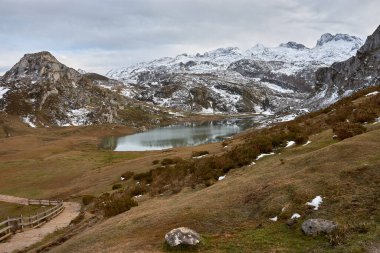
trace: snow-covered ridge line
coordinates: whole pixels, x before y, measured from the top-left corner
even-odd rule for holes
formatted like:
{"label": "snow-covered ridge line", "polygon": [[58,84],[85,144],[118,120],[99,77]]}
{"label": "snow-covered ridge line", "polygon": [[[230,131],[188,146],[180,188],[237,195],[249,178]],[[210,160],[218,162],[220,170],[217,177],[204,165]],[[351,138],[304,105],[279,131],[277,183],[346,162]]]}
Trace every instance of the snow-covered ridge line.
{"label": "snow-covered ridge line", "polygon": [[318,41],[316,46],[312,48],[308,48],[295,42],[282,43],[277,47],[266,47],[262,44],[258,44],[246,50],[242,50],[236,47],[219,48],[202,54],[198,53],[194,55],[184,53],[175,57],[164,57],[152,61],[139,63],[132,66],[110,70],[107,74],[107,76],[127,82],[131,82],[137,79],[133,78],[139,73],[146,71],[151,71],[157,68],[169,71],[202,73],[220,70],[226,70],[231,63],[243,59],[265,61],[282,61],[292,63],[297,67],[297,63],[315,63],[329,65],[334,62],[344,60],[354,55],[363,43],[361,39],[357,37],[344,34],[330,35],[332,34],[324,34]]}

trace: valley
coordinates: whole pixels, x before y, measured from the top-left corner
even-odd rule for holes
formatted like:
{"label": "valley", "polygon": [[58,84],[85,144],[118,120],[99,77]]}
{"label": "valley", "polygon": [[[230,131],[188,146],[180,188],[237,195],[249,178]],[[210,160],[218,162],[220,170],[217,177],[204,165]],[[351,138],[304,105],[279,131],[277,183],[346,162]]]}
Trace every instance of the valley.
{"label": "valley", "polygon": [[[313,252],[378,252],[380,243],[380,85],[380,26],[364,42],[357,37],[344,34],[323,34],[313,49],[295,42],[284,43],[277,47],[269,48],[259,45],[245,51],[235,48],[225,48],[191,56],[186,54],[171,58],[164,58],[108,72],[107,76],[75,70],[61,63],[50,53],[45,51],[26,55],[0,78],[0,194],[28,198],[61,200],[74,203],[82,209],[68,226],[55,231],[37,243],[16,252]],[[200,244],[169,246],[165,234],[177,227],[188,227],[199,233]],[[305,221],[323,219],[335,225],[331,230],[308,236],[304,228]],[[5,215],[20,215],[17,207],[0,204]]]}

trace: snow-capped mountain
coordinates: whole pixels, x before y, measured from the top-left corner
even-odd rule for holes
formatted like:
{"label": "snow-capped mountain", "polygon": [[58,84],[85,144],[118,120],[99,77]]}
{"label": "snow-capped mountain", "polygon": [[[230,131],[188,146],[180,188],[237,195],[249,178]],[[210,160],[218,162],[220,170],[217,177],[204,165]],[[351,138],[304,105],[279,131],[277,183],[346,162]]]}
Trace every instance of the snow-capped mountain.
{"label": "snow-capped mountain", "polygon": [[314,73],[318,68],[328,66],[335,62],[347,59],[355,54],[362,44],[362,39],[344,34],[323,34],[314,48],[308,48],[301,44],[294,42],[283,43],[277,47],[266,47],[259,44],[247,50],[241,50],[235,47],[222,48],[196,55],[181,54],[173,58],[167,57],[144,63],[140,63],[129,67],[108,71],[107,76],[124,82],[124,94],[144,101],[188,111],[213,112],[230,112],[228,113],[274,111],[297,108],[301,100],[308,96],[314,88]]}

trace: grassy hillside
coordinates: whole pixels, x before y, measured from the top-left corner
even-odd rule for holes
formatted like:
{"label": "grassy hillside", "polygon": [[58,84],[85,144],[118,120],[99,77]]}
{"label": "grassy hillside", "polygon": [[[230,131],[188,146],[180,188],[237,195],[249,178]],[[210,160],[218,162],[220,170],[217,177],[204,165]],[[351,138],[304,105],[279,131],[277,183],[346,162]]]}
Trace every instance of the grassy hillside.
{"label": "grassy hillside", "polygon": [[[379,243],[380,231],[378,226],[380,219],[380,122],[380,94],[364,96],[380,88],[376,87],[362,91],[323,110],[300,117],[293,121],[279,124],[263,129],[252,130],[237,136],[223,145],[216,143],[193,147],[176,148],[168,151],[138,152],[115,152],[98,149],[101,136],[131,133],[135,130],[122,127],[107,126],[55,129],[26,129],[15,125],[15,137],[1,139],[0,193],[39,198],[73,198],[88,194],[96,196],[110,191],[113,185],[120,182],[120,174],[130,171],[135,175],[120,186],[130,192],[138,182],[146,188],[146,194],[138,199],[139,205],[126,212],[105,220],[66,241],[62,245],[52,248],[52,252],[174,252],[178,251],[213,252],[364,252]],[[187,226],[202,234],[202,243],[197,248],[169,249],[164,243],[164,233],[178,226]],[[333,236],[305,237],[299,229],[303,220],[316,217],[334,220],[340,224],[340,228]],[[316,211],[304,204],[318,195],[324,197],[321,209]],[[291,215],[297,212],[301,217],[297,224],[286,225]],[[210,155],[200,159],[192,159],[192,154],[208,151]],[[259,154],[270,152],[276,154],[256,160]],[[295,141],[299,144],[285,148],[288,141]],[[268,219],[278,215],[279,220],[275,223]],[[217,180],[220,175],[227,175],[223,181]]]}
{"label": "grassy hillside", "polygon": [[[225,179],[207,188],[198,191],[188,188],[173,196],[167,197],[158,197],[141,203],[127,212],[114,217],[100,224],[53,250],[55,252],[154,252],[167,251],[163,242],[163,237],[170,229],[180,226],[188,226],[201,233],[204,242],[195,251],[202,252],[363,252],[370,243],[380,238],[380,231],[378,225],[380,218],[379,200],[380,182],[380,128],[339,142],[332,141],[332,132],[328,130],[311,137],[312,143],[306,146],[290,148],[280,154],[259,160],[256,165],[245,167],[228,174]],[[285,222],[295,211],[302,215],[301,221],[307,218],[315,217],[331,219],[340,223],[346,238],[339,238],[336,243],[341,244],[333,247],[328,237],[310,238],[302,235],[299,224],[289,229]],[[321,209],[315,212],[304,204],[312,199],[317,195],[322,195],[324,199]],[[280,218],[278,222],[270,222],[269,218],[278,215]],[[285,163],[281,165],[280,158],[285,159]],[[281,214],[282,207],[286,207],[285,211]]]}
{"label": "grassy hillside", "polygon": [[[107,220],[53,249],[52,252],[193,252],[366,252],[380,243],[380,201],[380,122],[364,124],[367,132],[342,140],[334,139],[332,129],[348,120],[360,125],[360,117],[355,111],[367,109],[359,115],[372,113],[372,120],[379,115],[379,95],[364,97],[370,89],[338,103],[329,108],[300,118],[290,123],[303,126],[301,133],[306,134],[311,142],[307,145],[298,145],[287,148],[276,149],[276,154],[262,158],[253,165],[243,165],[229,171],[224,180],[216,182],[205,188],[192,187],[184,183],[179,193],[159,195],[151,192],[155,197],[142,199],[137,207]],[[164,236],[167,231],[180,226],[187,226],[199,232],[203,239],[201,245],[195,248],[169,249],[164,243]],[[308,237],[302,234],[300,226],[304,220],[310,218],[323,218],[333,220],[339,223],[339,229],[331,236]],[[318,211],[304,204],[318,195],[323,196],[323,204]],[[293,213],[301,213],[301,218],[296,224],[288,225],[287,222]],[[243,136],[235,147],[247,147],[247,136]],[[270,128],[275,132],[283,128],[281,124]],[[218,152],[218,157],[227,156],[229,151]],[[279,219],[276,223],[268,219],[278,215]],[[268,128],[248,135],[266,133]],[[153,177],[153,181],[163,179]],[[178,167],[170,165],[171,170]]]}

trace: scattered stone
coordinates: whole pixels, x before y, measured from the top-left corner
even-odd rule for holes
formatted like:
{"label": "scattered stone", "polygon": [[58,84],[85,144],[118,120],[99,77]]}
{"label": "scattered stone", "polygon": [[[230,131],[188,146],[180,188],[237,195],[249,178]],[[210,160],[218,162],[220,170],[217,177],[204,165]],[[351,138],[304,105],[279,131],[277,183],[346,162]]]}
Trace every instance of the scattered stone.
{"label": "scattered stone", "polygon": [[318,219],[309,219],[303,222],[302,227],[302,231],[307,235],[315,236],[321,233],[325,233],[328,234],[332,232],[336,227],[337,229],[338,224],[332,221],[316,218]]}
{"label": "scattered stone", "polygon": [[199,243],[200,241],[200,235],[196,232],[186,227],[181,227],[174,229],[169,232],[165,235],[165,239],[168,244],[172,247],[180,245],[180,244],[185,245],[195,245]]}

